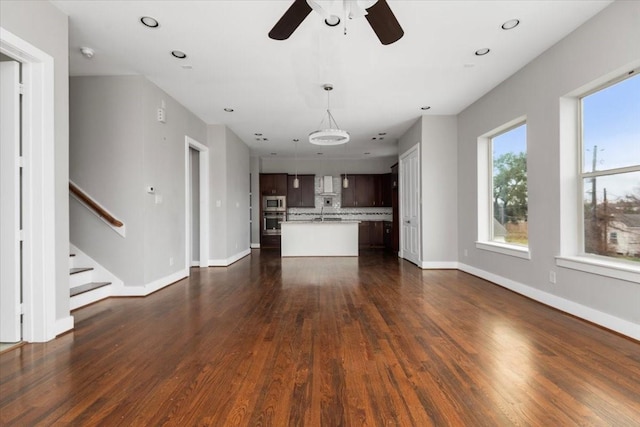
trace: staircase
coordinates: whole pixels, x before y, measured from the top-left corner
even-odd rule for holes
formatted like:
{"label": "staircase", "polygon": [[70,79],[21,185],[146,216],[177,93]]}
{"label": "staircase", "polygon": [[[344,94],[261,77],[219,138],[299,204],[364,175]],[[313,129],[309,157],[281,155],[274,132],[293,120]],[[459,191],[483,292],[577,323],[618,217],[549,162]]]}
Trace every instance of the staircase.
{"label": "staircase", "polygon": [[70,310],[73,310],[108,297],[112,295],[112,289],[111,282],[105,281],[100,281],[101,277],[93,277],[98,275],[96,269],[92,266],[88,266],[92,263],[84,258],[83,262],[84,266],[76,266],[76,254],[71,254],[69,258],[70,288]]}

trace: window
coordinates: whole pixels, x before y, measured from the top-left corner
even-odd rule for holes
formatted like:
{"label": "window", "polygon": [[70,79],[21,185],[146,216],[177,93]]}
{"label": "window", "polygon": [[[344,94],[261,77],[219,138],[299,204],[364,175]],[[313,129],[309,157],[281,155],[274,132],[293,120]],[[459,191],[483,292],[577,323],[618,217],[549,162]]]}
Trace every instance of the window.
{"label": "window", "polygon": [[581,152],[582,156],[580,180],[582,199],[582,250],[587,254],[640,262],[640,75],[631,74],[631,76],[593,91],[580,99],[581,117]]}
{"label": "window", "polygon": [[520,117],[478,138],[478,239],[476,243],[477,248],[522,258],[530,259],[528,244],[528,214],[526,118]]}
{"label": "window", "polygon": [[528,210],[527,181],[526,136],[526,124],[521,124],[491,138],[492,170],[491,180],[492,184],[491,198],[492,214],[491,241],[526,246],[528,242],[527,220]]}

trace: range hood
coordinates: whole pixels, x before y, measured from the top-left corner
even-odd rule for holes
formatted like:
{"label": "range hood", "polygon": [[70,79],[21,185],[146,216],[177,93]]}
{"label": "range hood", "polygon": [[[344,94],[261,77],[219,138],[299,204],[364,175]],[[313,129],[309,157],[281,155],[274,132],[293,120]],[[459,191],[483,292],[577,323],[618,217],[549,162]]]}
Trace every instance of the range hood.
{"label": "range hood", "polygon": [[333,177],[331,176],[323,176],[322,185],[323,183],[322,189],[322,193],[321,191],[320,195],[325,196],[337,196],[337,194],[333,189]]}

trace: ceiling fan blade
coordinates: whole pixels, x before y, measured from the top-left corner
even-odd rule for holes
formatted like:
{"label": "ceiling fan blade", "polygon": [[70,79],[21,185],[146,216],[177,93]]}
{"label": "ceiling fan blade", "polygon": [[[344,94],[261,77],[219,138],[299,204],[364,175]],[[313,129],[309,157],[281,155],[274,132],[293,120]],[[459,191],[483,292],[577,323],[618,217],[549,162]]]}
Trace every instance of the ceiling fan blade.
{"label": "ceiling fan blade", "polygon": [[401,38],[405,33],[385,0],[378,0],[374,5],[367,9],[367,14],[365,17],[383,45],[392,44]]}
{"label": "ceiling fan blade", "polygon": [[288,39],[291,35],[310,13],[312,10],[306,0],[295,0],[293,4],[289,8],[275,25],[268,34],[270,38],[277,40],[283,40]]}

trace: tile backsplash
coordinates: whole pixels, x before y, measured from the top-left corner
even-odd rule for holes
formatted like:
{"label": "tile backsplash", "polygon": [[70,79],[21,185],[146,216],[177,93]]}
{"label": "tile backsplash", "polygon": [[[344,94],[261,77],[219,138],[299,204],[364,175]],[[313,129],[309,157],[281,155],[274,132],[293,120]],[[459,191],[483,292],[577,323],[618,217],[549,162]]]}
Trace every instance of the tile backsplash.
{"label": "tile backsplash", "polygon": [[[316,176],[314,181],[315,201],[315,208],[289,208],[287,211],[287,220],[291,221],[300,220],[309,220],[320,216],[322,211],[324,218],[341,218],[345,220],[378,221],[392,221],[392,208],[388,207],[348,208],[341,208],[341,201],[342,183],[340,177],[334,176],[332,180],[334,196],[323,195],[323,176]],[[331,198],[331,206],[324,205],[327,198]]]}

